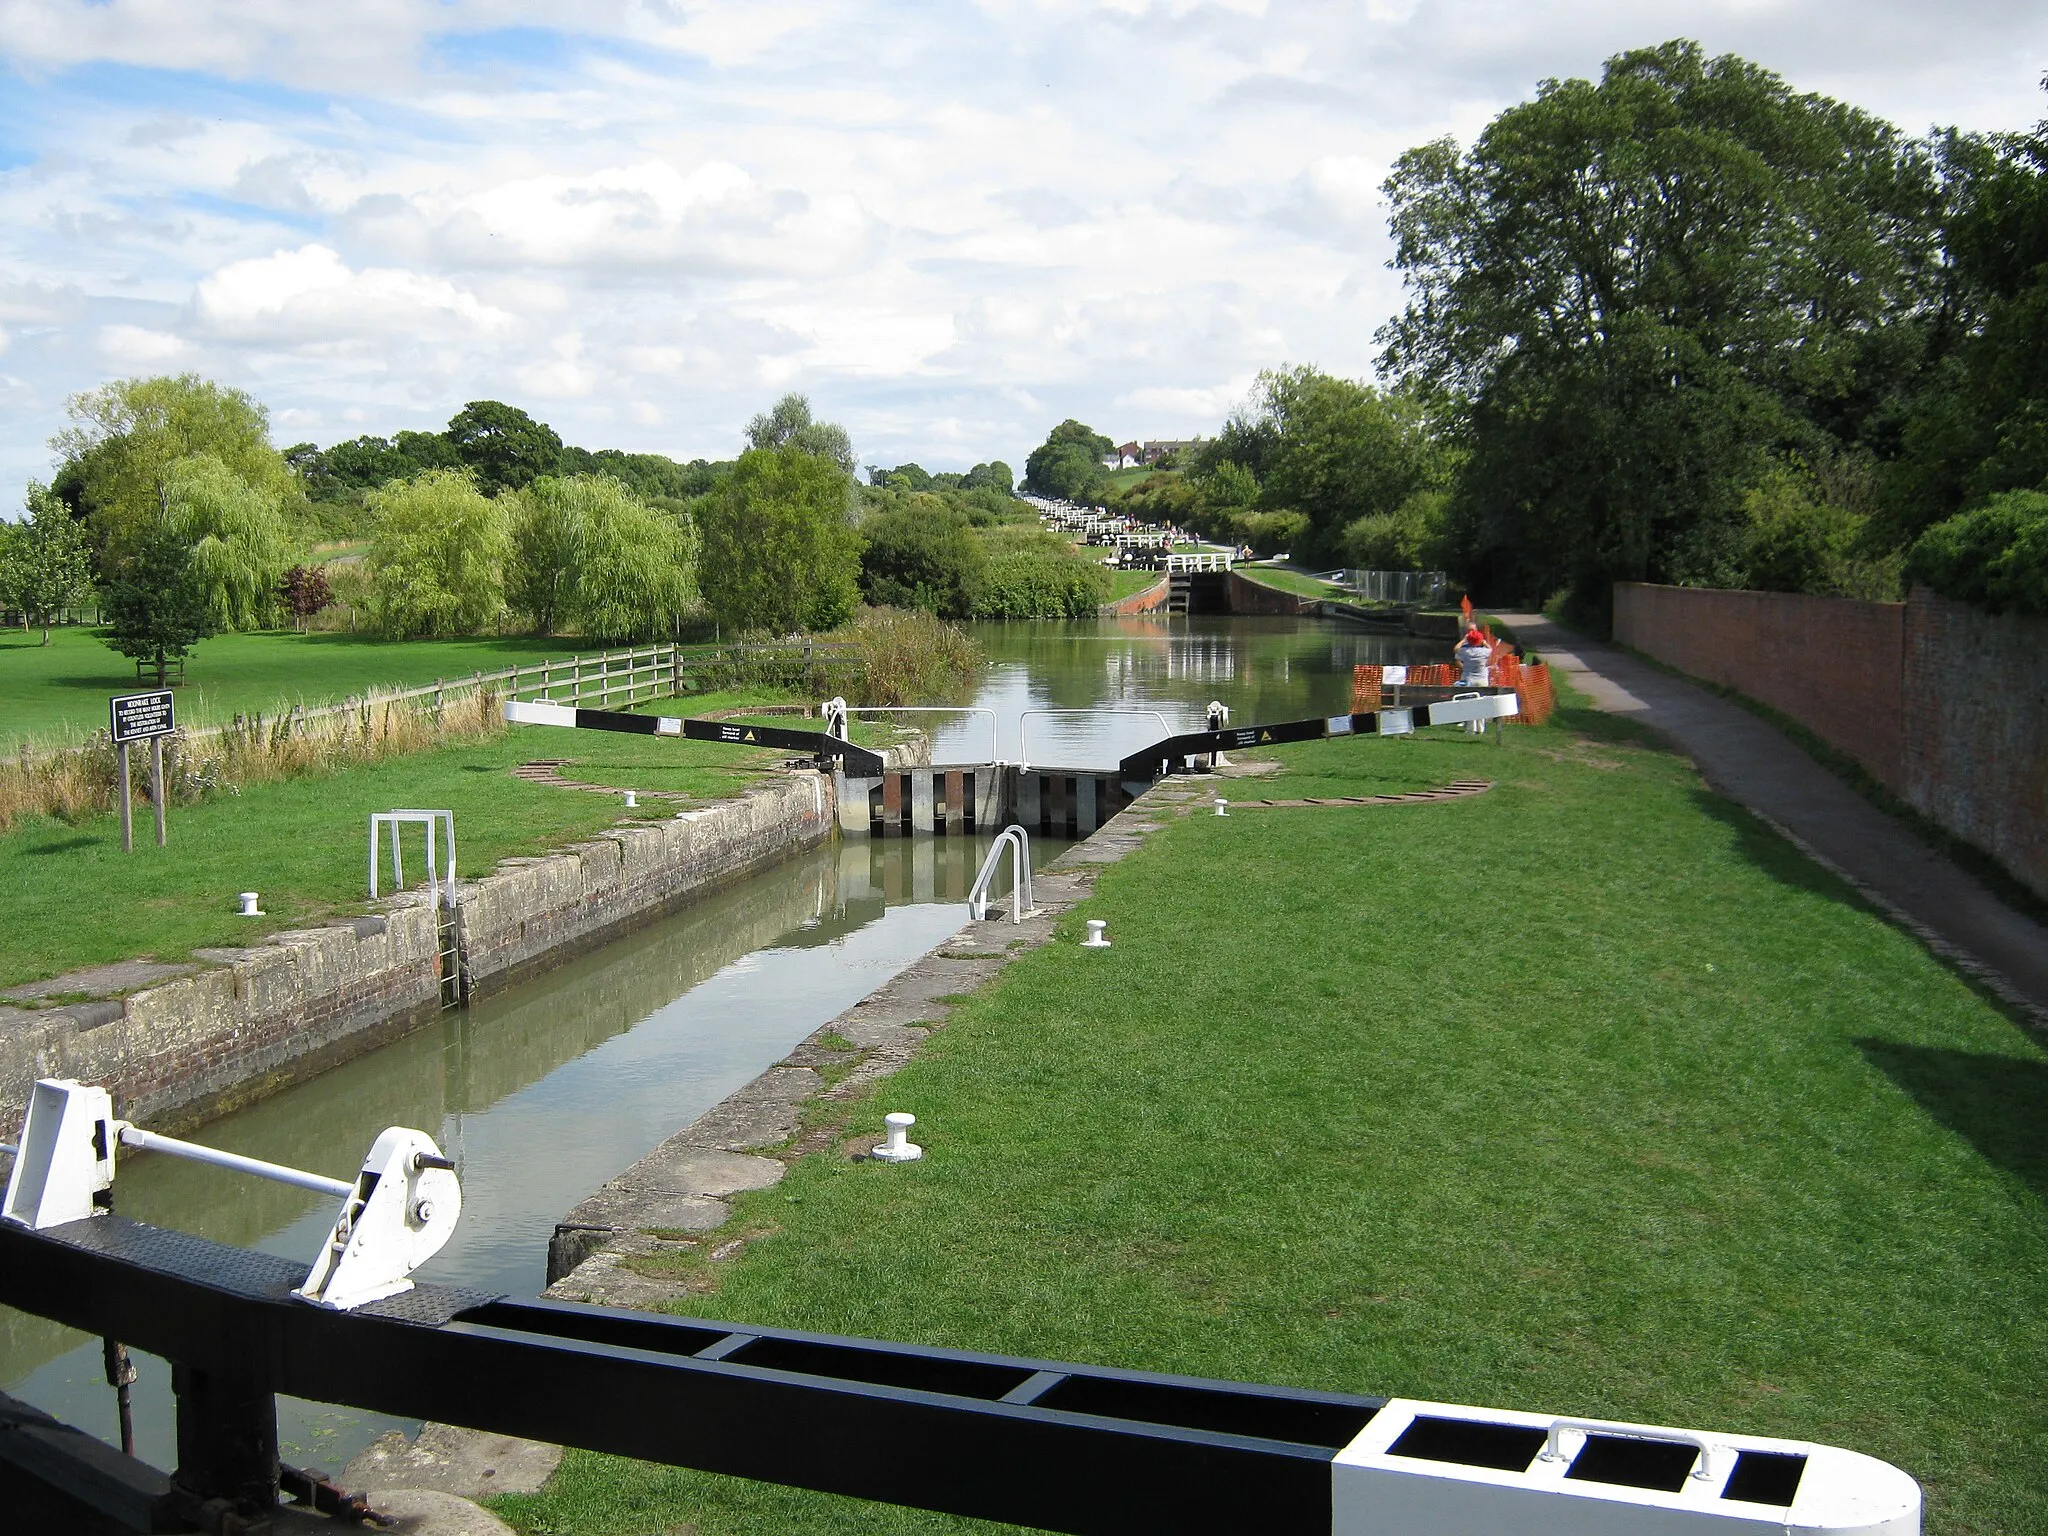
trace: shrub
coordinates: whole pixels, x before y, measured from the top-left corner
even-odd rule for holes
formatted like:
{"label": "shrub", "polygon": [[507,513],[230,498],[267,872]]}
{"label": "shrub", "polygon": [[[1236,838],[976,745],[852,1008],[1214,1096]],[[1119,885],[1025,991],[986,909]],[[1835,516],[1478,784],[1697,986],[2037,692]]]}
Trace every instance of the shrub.
{"label": "shrub", "polygon": [[1983,506],[1931,526],[1914,542],[1907,559],[1907,577],[1951,598],[1994,612],[2048,613],[2048,494],[2036,491],[2010,491],[1992,499]]}
{"label": "shrub", "polygon": [[859,704],[900,706],[905,704],[945,702],[957,696],[973,680],[984,659],[980,650],[964,632],[921,609],[863,608],[855,621],[832,638],[851,641],[863,649],[863,669],[852,701]]}
{"label": "shrub", "polygon": [[999,552],[990,558],[972,610],[974,618],[991,620],[1074,619],[1092,617],[1107,598],[1110,584],[1106,570],[1094,561],[1061,552],[1028,547]]}
{"label": "shrub", "polygon": [[865,544],[862,555],[861,586],[866,601],[877,606],[920,609],[951,618],[969,617],[982,578],[985,561],[982,544],[972,531],[967,516],[931,495],[912,495],[903,504],[873,515],[861,526]]}

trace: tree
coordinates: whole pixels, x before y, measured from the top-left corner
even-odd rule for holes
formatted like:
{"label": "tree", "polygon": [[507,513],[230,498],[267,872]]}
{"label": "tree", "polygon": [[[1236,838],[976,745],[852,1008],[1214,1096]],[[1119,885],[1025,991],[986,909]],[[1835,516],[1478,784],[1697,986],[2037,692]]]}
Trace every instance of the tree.
{"label": "tree", "polygon": [[333,601],[332,589],[326,574],[319,566],[293,565],[284,575],[279,584],[278,599],[293,618],[298,629],[303,633],[309,620]]}
{"label": "tree", "polygon": [[1920,536],[1906,557],[1909,577],[1952,599],[1977,605],[1993,613],[2013,612],[2048,615],[2048,492],[2010,490],[1990,499],[1983,506],[1932,525]]}
{"label": "tree", "polygon": [[506,594],[513,606],[528,614],[543,634],[569,624],[601,638],[632,640],[672,632],[677,618],[697,607],[693,528],[688,518],[650,509],[617,480],[608,476],[543,477],[514,497]]}
{"label": "tree", "polygon": [[491,621],[504,606],[503,571],[509,544],[504,506],[483,496],[466,472],[437,469],[370,494],[368,504],[376,523],[368,561],[371,583],[369,606],[374,623],[384,634],[396,637],[472,633]]}
{"label": "tree", "polygon": [[813,421],[807,396],[792,393],[782,397],[769,412],[755,416],[748,425],[747,436],[751,448],[758,450],[788,447],[828,460],[850,477],[857,470],[858,461],[845,428],[835,424]]}
{"label": "tree", "polygon": [[66,609],[82,603],[91,593],[93,566],[83,527],[68,508],[44,486],[32,480],[27,487],[26,504],[29,516],[13,528],[0,527],[0,601],[21,609],[25,628],[38,623],[42,630],[42,644],[49,645],[51,622]]}
{"label": "tree", "polygon": [[992,489],[1007,497],[1014,493],[1014,477],[1010,465],[1000,460],[975,464],[962,480],[961,490]]}
{"label": "tree", "polygon": [[879,606],[922,609],[950,619],[970,616],[985,562],[981,544],[972,531],[968,517],[931,494],[913,494],[899,504],[869,517],[862,525],[861,588],[867,602]]}
{"label": "tree", "polygon": [[1445,139],[1404,154],[1386,186],[1409,307],[1384,332],[1384,369],[1454,407],[1471,453],[1457,471],[1449,517],[1470,579],[1508,595],[1544,595],[1567,583],[1597,605],[1616,578],[1719,583],[1739,576],[1746,528],[1743,494],[1785,452],[1828,453],[1879,429],[1884,405],[1916,368],[1941,291],[1932,154],[1874,117],[1820,96],[1796,95],[1777,76],[1734,56],[1711,59],[1682,40],[1610,59],[1600,83],[1552,80],[1492,122],[1467,153]]}
{"label": "tree", "polygon": [[1023,488],[1029,493],[1078,502],[1097,496],[1106,479],[1102,458],[1114,450],[1114,441],[1071,418],[1052,429],[1044,443],[1027,457]]}
{"label": "tree", "polygon": [[562,440],[551,428],[534,420],[525,411],[498,401],[470,401],[449,423],[445,437],[461,464],[471,471],[479,487],[487,496],[501,490],[522,488],[540,476],[556,474],[564,451]]}
{"label": "tree", "polygon": [[161,516],[131,538],[128,549],[118,560],[105,588],[106,643],[123,655],[153,664],[158,688],[166,684],[169,664],[188,655],[193,645],[217,632],[206,588],[195,561],[193,546],[183,531]]}
{"label": "tree", "polygon": [[701,527],[701,576],[705,600],[723,625],[735,631],[764,630],[778,633],[829,628],[845,620],[856,606],[860,540],[850,518],[851,481],[838,462],[787,443],[777,448],[754,448],[742,454],[724,488],[704,504]]}
{"label": "tree", "polygon": [[269,442],[267,411],[246,393],[189,375],[118,381],[73,397],[66,406],[74,424],[51,441],[65,459],[51,487],[85,518],[101,562],[118,557],[127,538],[153,528],[161,514],[166,475],[174,464],[197,455],[208,456],[287,510],[303,503],[303,493],[291,468]]}
{"label": "tree", "polygon": [[161,507],[163,518],[192,545],[195,574],[203,587],[215,630],[250,630],[266,627],[275,616],[277,587],[295,557],[295,540],[276,498],[250,484],[211,455],[195,455],[170,464],[162,476]]}

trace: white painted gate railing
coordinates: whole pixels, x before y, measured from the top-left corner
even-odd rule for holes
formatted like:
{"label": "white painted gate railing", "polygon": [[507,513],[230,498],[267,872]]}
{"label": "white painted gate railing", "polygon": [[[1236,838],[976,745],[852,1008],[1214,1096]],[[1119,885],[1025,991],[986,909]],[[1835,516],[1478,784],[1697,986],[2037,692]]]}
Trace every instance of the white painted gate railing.
{"label": "white painted gate railing", "polygon": [[1014,876],[1010,918],[1013,923],[1021,923],[1027,915],[1035,911],[1028,835],[1022,827],[1014,824],[1004,828],[992,844],[969,893],[970,918],[975,921],[986,921],[989,902],[989,891],[1006,847],[1012,851]]}

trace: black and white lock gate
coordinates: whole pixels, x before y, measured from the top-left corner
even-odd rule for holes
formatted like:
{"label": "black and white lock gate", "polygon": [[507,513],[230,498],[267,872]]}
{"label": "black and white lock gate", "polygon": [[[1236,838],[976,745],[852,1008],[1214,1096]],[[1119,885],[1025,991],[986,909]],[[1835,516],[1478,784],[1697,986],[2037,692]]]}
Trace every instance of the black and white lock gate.
{"label": "black and white lock gate", "polygon": [[573,707],[551,703],[507,701],[502,708],[507,723],[571,727],[800,751],[855,773],[881,773],[884,761],[879,754],[831,734],[709,719],[667,717]]}
{"label": "black and white lock gate", "polygon": [[1269,1536],[1712,1536],[1716,1533],[1918,1536],[1920,1488],[1899,1469],[1855,1452],[1798,1442],[1133,1372],[494,1295],[426,1284],[344,1309],[307,1298],[305,1265],[100,1213],[37,1228],[19,1217],[0,1219],[0,1302],[169,1358],[178,1395],[178,1487],[258,1512],[274,1497],[278,1471],[273,1394],[281,1393],[738,1476],[1057,1531],[1105,1536],[1247,1531]]}

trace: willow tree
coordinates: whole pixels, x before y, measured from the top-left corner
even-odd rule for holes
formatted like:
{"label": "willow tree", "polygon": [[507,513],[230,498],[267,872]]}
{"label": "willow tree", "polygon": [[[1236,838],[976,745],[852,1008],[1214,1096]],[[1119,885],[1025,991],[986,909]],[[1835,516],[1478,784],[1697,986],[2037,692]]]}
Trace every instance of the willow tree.
{"label": "willow tree", "polygon": [[572,626],[593,637],[617,640],[643,639],[672,633],[677,619],[698,607],[695,530],[688,516],[651,509],[615,477],[596,476],[542,477],[511,498],[511,552],[507,581],[507,598],[544,633]]}
{"label": "willow tree", "polygon": [[375,521],[369,556],[371,617],[379,630],[392,637],[431,636],[474,632],[492,621],[504,609],[504,568],[509,548],[505,506],[481,494],[466,471],[432,471],[371,493],[366,501]]}
{"label": "willow tree", "polygon": [[297,557],[297,540],[275,494],[251,484],[212,455],[196,455],[175,462],[163,473],[161,499],[163,517],[192,547],[194,574],[201,586],[214,626],[220,630],[250,630],[270,626],[277,618],[279,583]]}

